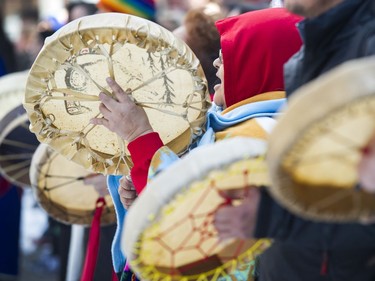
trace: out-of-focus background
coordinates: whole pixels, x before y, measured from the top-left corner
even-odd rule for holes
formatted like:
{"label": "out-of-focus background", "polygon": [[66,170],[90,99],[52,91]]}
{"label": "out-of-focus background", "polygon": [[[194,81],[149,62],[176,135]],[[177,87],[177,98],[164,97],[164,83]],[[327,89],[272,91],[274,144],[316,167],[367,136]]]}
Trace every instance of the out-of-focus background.
{"label": "out-of-focus background", "polygon": [[[0,281],[78,281],[80,277],[90,227],[65,224],[53,219],[38,203],[31,188],[27,186],[16,186],[0,174]],[[88,0],[84,1],[62,0],[0,0],[0,79],[18,72],[30,69],[43,44],[45,39],[67,23],[82,16],[103,12],[123,12],[121,6],[125,7],[136,1],[116,0]],[[148,19],[154,21],[168,29],[187,43],[200,60],[208,81],[209,91],[213,93],[213,86],[216,82],[216,71],[212,64],[220,49],[220,39],[214,23],[219,19],[253,10],[282,5],[280,0],[156,0],[138,1],[153,3],[153,9],[148,15]],[[94,280],[107,281],[112,280],[112,269],[110,249],[116,225],[101,226],[100,254]],[[78,244],[71,244],[73,234],[82,238]],[[0,97],[3,92],[0,87]]]}

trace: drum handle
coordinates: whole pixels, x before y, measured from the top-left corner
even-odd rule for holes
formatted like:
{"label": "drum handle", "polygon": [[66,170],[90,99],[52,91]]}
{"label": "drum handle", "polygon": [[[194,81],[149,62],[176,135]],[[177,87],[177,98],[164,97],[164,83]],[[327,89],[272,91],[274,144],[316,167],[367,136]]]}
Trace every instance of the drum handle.
{"label": "drum handle", "polygon": [[89,235],[88,245],[83,269],[81,279],[81,281],[92,281],[94,275],[97,259],[99,247],[100,233],[100,221],[103,209],[106,204],[104,197],[99,197],[96,202],[96,207]]}

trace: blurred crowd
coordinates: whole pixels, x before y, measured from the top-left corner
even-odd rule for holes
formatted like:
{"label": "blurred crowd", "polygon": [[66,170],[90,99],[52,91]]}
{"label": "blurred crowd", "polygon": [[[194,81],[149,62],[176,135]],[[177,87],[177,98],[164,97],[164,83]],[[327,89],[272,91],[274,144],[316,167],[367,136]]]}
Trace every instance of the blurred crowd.
{"label": "blurred crowd", "polygon": [[[219,19],[273,6],[274,7],[281,6],[281,0],[192,0],[188,1],[178,0],[156,0],[153,4],[152,8],[145,13],[136,11],[135,16],[144,17],[157,23],[174,33],[188,44],[200,60],[209,83],[211,93],[215,76],[215,69],[212,63],[220,47],[220,41],[218,32],[214,23]],[[3,32],[9,30],[6,38],[14,38],[15,42],[3,41],[3,45],[10,44],[14,47],[4,48],[4,53],[14,52],[14,63],[7,62],[8,72],[20,71],[29,69],[43,45],[45,38],[51,35],[61,27],[67,23],[81,17],[97,13],[108,12],[129,12],[125,3],[121,8],[121,1],[100,0],[97,4],[83,1],[68,1],[64,8],[56,15],[52,14],[41,18],[38,7],[22,8],[17,16],[20,28],[18,35],[8,34],[15,30],[3,26]],[[3,56],[10,61],[12,55]]]}

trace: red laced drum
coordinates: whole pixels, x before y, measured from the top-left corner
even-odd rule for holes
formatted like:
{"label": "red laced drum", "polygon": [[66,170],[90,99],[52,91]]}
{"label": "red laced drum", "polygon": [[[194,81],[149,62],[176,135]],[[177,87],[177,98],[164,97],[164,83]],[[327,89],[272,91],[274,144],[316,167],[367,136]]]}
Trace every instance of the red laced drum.
{"label": "red laced drum", "polygon": [[226,243],[220,243],[213,222],[214,212],[227,201],[219,195],[222,190],[245,190],[251,186],[265,185],[269,183],[264,156],[266,146],[264,141],[247,138],[233,138],[195,149],[186,156],[166,170],[159,174],[146,188],[128,211],[122,239],[122,247],[129,261],[132,268],[141,279],[148,280],[217,280],[221,278],[231,278],[235,280],[251,280],[256,256],[269,246],[270,241],[266,239],[256,240],[233,240]]}

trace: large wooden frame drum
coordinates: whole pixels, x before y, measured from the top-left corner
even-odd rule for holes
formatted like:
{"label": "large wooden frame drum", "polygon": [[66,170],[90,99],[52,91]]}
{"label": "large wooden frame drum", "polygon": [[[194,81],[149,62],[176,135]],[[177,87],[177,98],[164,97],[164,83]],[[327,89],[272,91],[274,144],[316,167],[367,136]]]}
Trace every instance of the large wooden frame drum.
{"label": "large wooden frame drum", "polygon": [[31,122],[31,129],[41,142],[47,143],[66,157],[92,171],[107,174],[127,174],[132,163],[123,140],[102,126],[91,125],[89,120],[94,117],[100,117],[98,96],[100,92],[113,96],[111,90],[105,81],[106,77],[112,77],[125,89],[131,88],[131,94],[137,104],[144,107],[153,127],[160,135],[164,143],[178,153],[184,152],[202,134],[205,120],[205,113],[210,103],[204,75],[198,60],[185,43],[175,37],[171,32],[148,20],[124,14],[104,13],[78,19],[63,27],[47,40],[32,67],[28,80],[24,105]]}
{"label": "large wooden frame drum", "polygon": [[367,58],[346,63],[296,91],[291,98],[288,107],[279,120],[270,137],[269,144],[268,161],[272,183],[270,189],[273,196],[283,205],[298,215],[311,219],[323,221],[348,222],[366,220],[375,216],[375,196],[361,189],[358,183],[358,175],[357,168],[364,149],[375,131],[375,59]]}
{"label": "large wooden frame drum", "polygon": [[127,213],[122,241],[122,247],[129,261],[132,268],[141,279],[148,280],[216,280],[220,278],[227,278],[235,280],[251,280],[255,262],[255,257],[270,245],[270,241],[266,239],[256,240],[233,240],[226,243],[219,243],[217,233],[213,223],[214,212],[227,201],[218,193],[224,190],[245,190],[251,186],[267,185],[269,181],[264,156],[266,146],[264,141],[246,138],[236,138],[201,147],[196,148],[180,161],[161,173],[151,182],[134,203]]}

